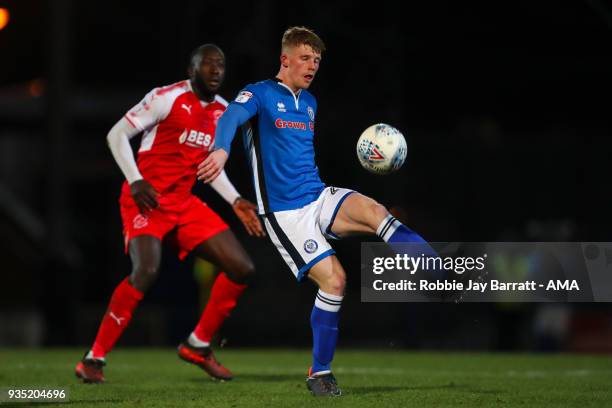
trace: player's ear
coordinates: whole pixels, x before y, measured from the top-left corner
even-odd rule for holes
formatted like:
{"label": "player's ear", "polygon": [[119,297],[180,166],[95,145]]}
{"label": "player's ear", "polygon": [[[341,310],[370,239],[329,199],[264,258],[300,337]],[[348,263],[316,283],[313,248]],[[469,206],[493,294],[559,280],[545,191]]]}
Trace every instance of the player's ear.
{"label": "player's ear", "polygon": [[284,68],[288,68],[288,58],[287,54],[283,53],[282,53],[280,57],[281,64]]}
{"label": "player's ear", "polygon": [[191,67],[188,67],[187,72],[189,78],[192,79],[193,79],[194,71],[193,67],[189,66]]}

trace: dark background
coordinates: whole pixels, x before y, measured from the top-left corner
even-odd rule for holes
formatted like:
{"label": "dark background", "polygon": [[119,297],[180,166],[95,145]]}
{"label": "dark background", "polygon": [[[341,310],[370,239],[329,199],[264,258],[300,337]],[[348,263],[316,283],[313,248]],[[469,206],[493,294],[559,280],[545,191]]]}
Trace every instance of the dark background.
{"label": "dark background", "polygon": [[[612,3],[598,0],[486,2],[378,2],[361,5],[350,1],[293,3],[282,2],[132,1],[0,1],[12,16],[0,37],[0,345],[85,345],[91,342],[113,288],[131,268],[124,253],[117,199],[122,177],[106,146],[105,136],[114,123],[152,88],[183,80],[190,50],[205,42],[216,42],[227,54],[227,79],[221,95],[230,101],[242,86],[277,74],[281,33],[290,25],[307,25],[323,37],[328,49],[311,91],[318,97],[317,160],[323,181],[331,185],[353,188],[396,210],[408,224],[431,241],[610,241],[610,178],[612,66]],[[478,304],[361,304],[359,298],[359,239],[334,244],[350,278],[343,310],[340,346],[408,347],[417,348],[612,351],[612,314],[608,305]],[[309,283],[298,285],[270,242],[248,237],[228,206],[206,186],[195,190],[232,225],[256,263],[259,275],[219,335],[230,346],[306,346],[311,342],[308,320],[316,289]],[[197,319],[205,285],[196,283],[191,259],[181,265],[172,252],[166,250],[160,280],[144,300],[120,345],[172,345],[189,334]],[[356,139],[365,128],[380,121],[399,127],[408,141],[408,159],[399,173],[384,177],[369,174],[358,165],[355,153]],[[235,149],[227,173],[245,196],[253,197],[248,170],[239,149]]]}

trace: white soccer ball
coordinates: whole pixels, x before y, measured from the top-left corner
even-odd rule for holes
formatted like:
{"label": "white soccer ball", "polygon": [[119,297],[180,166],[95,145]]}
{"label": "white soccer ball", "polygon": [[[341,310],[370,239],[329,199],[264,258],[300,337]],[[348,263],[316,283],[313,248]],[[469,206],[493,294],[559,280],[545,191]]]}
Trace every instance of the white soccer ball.
{"label": "white soccer ball", "polygon": [[405,139],[401,132],[390,125],[380,123],[368,127],[360,136],[357,143],[357,156],[362,166],[367,170],[373,173],[382,175],[391,173],[399,169],[404,163],[407,153],[407,147]]}

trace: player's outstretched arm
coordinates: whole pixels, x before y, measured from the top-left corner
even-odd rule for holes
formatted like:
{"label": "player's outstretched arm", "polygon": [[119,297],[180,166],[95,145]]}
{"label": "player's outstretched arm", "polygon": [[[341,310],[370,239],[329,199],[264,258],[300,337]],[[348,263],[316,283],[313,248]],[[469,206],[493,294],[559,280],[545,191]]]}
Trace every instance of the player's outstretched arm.
{"label": "player's outstretched arm", "polygon": [[235,187],[231,182],[228,177],[225,171],[221,171],[219,175],[210,185],[228,204],[232,205],[236,199],[240,197],[239,193]]}
{"label": "player's outstretched arm", "polygon": [[225,171],[221,171],[219,175],[214,181],[210,183],[211,187],[231,205],[236,215],[240,219],[250,236],[264,237],[265,235],[261,222],[257,214],[257,207],[249,201],[241,197],[236,189],[229,179]]}
{"label": "player's outstretched arm", "polygon": [[197,175],[199,180],[209,183],[216,179],[223,169],[229,155],[232,141],[238,128],[254,115],[250,113],[247,109],[234,103],[231,103],[218,122],[215,134],[215,149],[198,167]]}
{"label": "player's outstretched arm", "polygon": [[257,214],[257,208],[255,204],[241,197],[238,197],[232,206],[236,216],[240,219],[250,236],[265,237],[266,235],[260,220]]}

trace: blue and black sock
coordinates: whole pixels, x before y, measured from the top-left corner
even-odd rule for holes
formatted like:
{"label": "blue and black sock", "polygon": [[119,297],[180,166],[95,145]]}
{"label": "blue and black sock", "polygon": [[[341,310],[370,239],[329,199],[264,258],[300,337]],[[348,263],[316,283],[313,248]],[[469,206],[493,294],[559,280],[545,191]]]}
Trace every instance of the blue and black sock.
{"label": "blue and black sock", "polygon": [[311,324],[313,335],[313,357],[312,374],[323,374],[330,371],[330,365],[334,355],[338,336],[338,330],[339,312],[343,296],[332,295],[319,290],[317,294],[311,316]]}
{"label": "blue and black sock", "polygon": [[[405,254],[411,257],[418,257],[422,256],[431,257],[439,257],[437,251],[423,238],[417,233],[406,226],[390,214],[380,223],[377,229],[376,234],[383,240],[397,253],[401,255]],[[442,279],[446,276],[443,269],[435,269],[430,271],[429,278]],[[402,244],[416,244],[414,245],[400,245]]]}
{"label": "blue and black sock", "polygon": [[421,236],[404,225],[398,220],[390,214],[389,214],[381,223],[378,227],[376,233],[381,239],[390,244],[393,243],[427,243]]}

